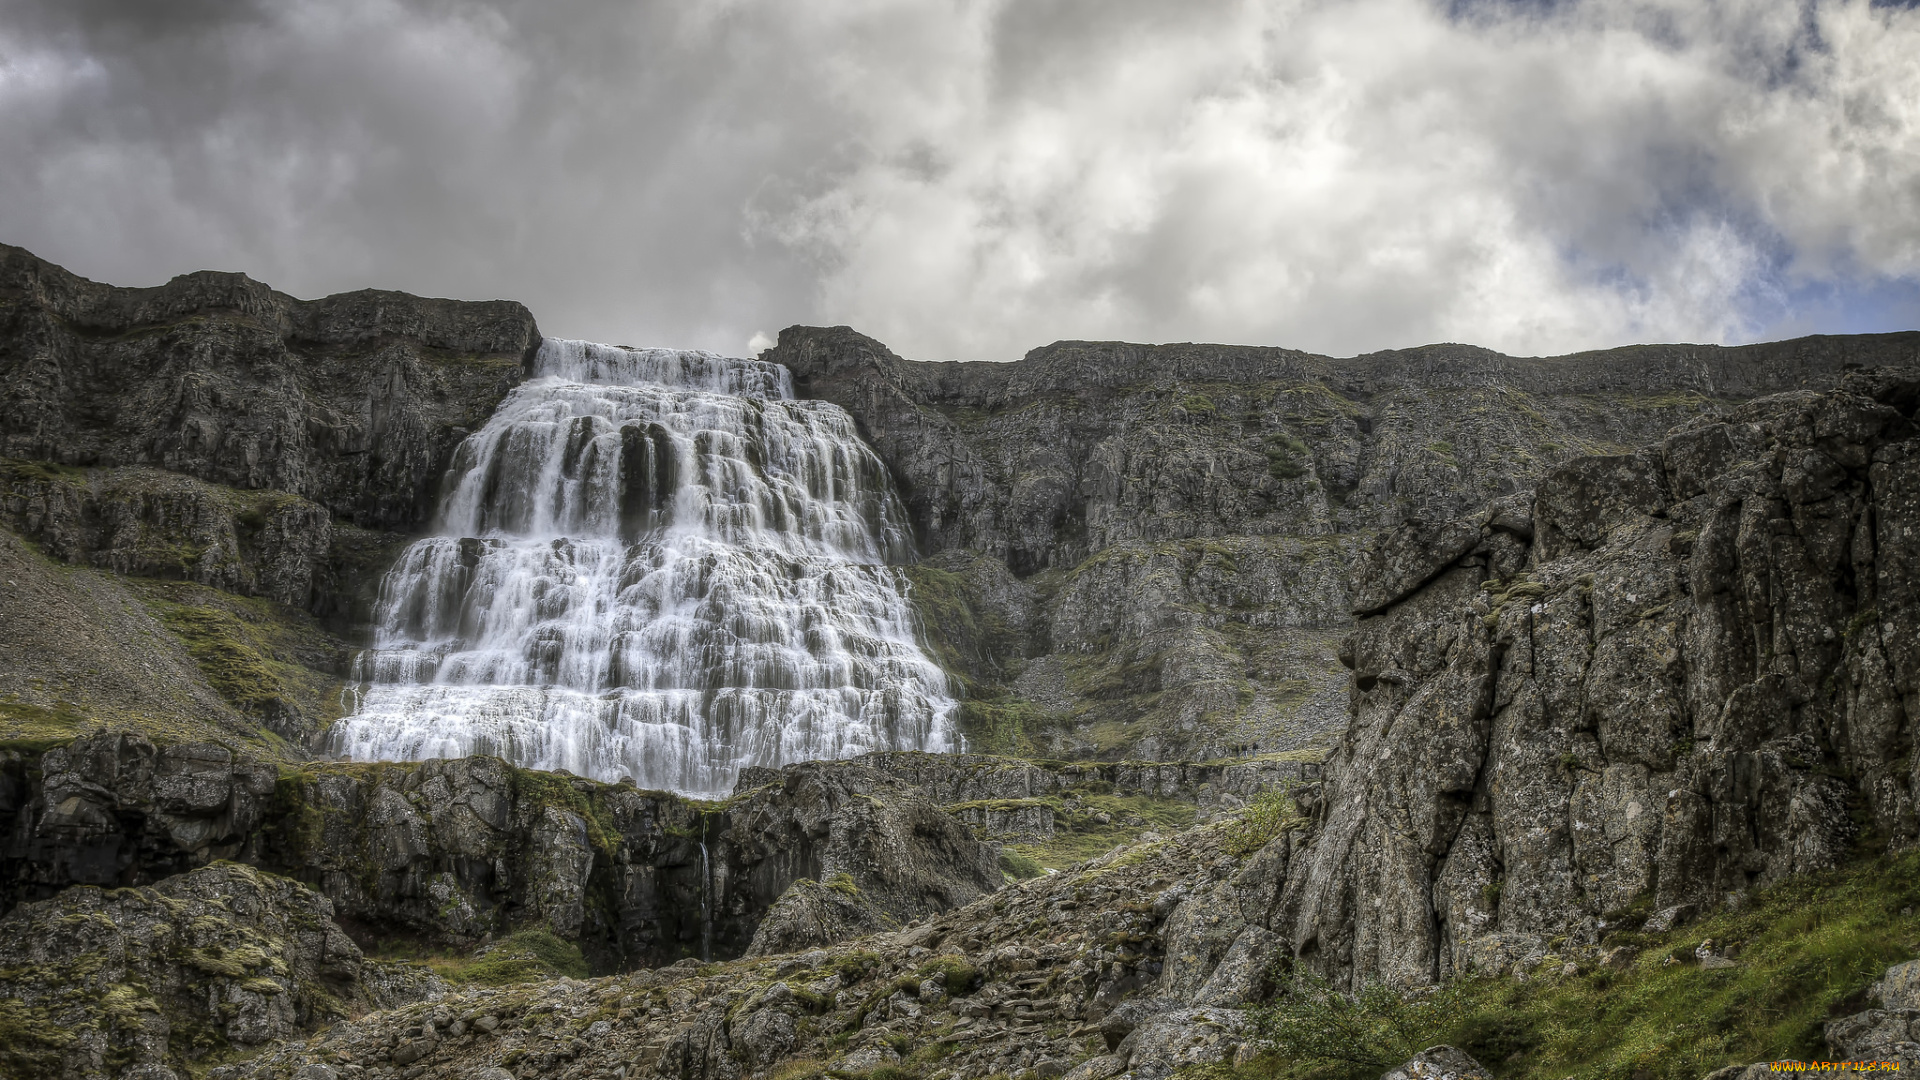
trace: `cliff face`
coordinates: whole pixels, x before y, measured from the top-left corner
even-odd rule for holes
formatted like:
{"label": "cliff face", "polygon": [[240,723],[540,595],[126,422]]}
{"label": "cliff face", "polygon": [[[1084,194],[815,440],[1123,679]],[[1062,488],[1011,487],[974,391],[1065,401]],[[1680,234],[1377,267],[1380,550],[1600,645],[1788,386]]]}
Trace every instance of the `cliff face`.
{"label": "cliff face", "polygon": [[1341,360],[1267,347],[1058,342],[1011,364],[909,362],[850,329],[793,327],[764,355],[793,369],[797,391],[847,408],[894,472],[929,560],[916,579],[921,601],[950,648],[949,663],[971,680],[976,739],[1021,735],[1033,749],[1064,755],[1203,757],[1321,743],[1345,725],[1344,675],[1332,659],[1347,610],[1347,568],[1368,535],[1408,518],[1441,522],[1533,483],[1561,462],[1654,441],[1675,425],[1763,394],[1834,386],[1848,367],[1911,360],[1920,354],[1920,333],[1804,340],[1740,348],[1648,346],[1554,358],[1520,359],[1453,344]]}
{"label": "cliff face", "polygon": [[465,303],[366,290],[303,303],[240,275],[200,272],[146,290],[118,288],[81,279],[18,248],[0,246],[0,520],[64,561],[132,574],[184,579],[325,614],[344,627],[366,617],[372,582],[391,550],[393,533],[413,530],[430,512],[451,452],[522,377],[541,337],[529,311],[514,302]]}
{"label": "cliff face", "polygon": [[1548,474],[1535,498],[1506,500],[1447,526],[1412,526],[1382,539],[1359,590],[1362,616],[1345,652],[1355,680],[1353,725],[1328,763],[1317,834],[1293,855],[1279,929],[1302,960],[1342,982],[1424,983],[1466,972],[1529,968],[1553,950],[1592,946],[1612,930],[1669,925],[1789,875],[1833,866],[1855,846],[1905,846],[1920,838],[1916,725],[1920,711],[1920,379],[1911,372],[1850,377],[1836,392],[1780,394],[1689,425],[1635,453],[1575,460]]}
{"label": "cliff face", "polygon": [[[105,725],[254,742],[263,727],[288,740],[294,754],[334,714],[351,638],[368,617],[381,570],[431,508],[450,452],[519,380],[541,337],[530,314],[516,302],[464,303],[369,291],[303,303],[237,274],[191,273],[154,289],[121,289],[81,279],[20,249],[0,246],[0,525],[76,571],[59,572],[10,537],[0,537],[9,654],[0,660],[0,736],[43,738]],[[193,582],[223,594],[175,595],[160,581]],[[108,623],[113,643],[98,647]]]}
{"label": "cliff face", "polygon": [[238,274],[195,272],[156,288],[122,289],[83,280],[16,247],[0,250],[0,454],[79,466],[148,465],[243,490],[277,489],[315,502],[357,526],[386,529],[411,527],[429,510],[438,475],[457,440],[480,423],[519,378],[541,338],[530,312],[514,302],[463,303],[366,290],[303,303]]}
{"label": "cliff face", "polygon": [[810,763],[755,775],[753,787],[721,805],[512,767],[495,758],[448,759],[406,765],[330,763],[288,773],[206,742],[155,746],[139,736],[111,733],[83,738],[36,756],[0,755],[1,903],[37,900],[73,886],[145,885],[221,859],[238,860],[304,881],[326,897],[343,922],[378,936],[402,935],[458,946],[532,922],[574,941],[603,969],[665,964],[690,956],[738,956],[782,892],[801,877],[823,882],[841,875],[870,920],[901,921],[965,904],[1000,884],[995,851],[909,785],[860,762]]}

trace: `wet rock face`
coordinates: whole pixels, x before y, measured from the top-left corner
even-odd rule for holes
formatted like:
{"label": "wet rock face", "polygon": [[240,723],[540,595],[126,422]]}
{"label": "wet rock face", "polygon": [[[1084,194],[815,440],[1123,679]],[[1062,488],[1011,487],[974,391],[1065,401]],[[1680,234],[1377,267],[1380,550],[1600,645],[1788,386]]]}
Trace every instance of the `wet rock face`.
{"label": "wet rock face", "polygon": [[665,794],[516,769],[493,757],[438,760],[409,765],[325,765],[285,774],[207,743],[157,747],[137,736],[115,733],[81,739],[31,760],[16,753],[0,763],[6,904],[44,897],[70,885],[139,885],[221,858],[244,860],[302,880],[326,895],[343,917],[393,932],[462,944],[536,920],[574,941],[603,969],[742,954],[764,916],[795,880],[843,881],[860,899],[861,918],[811,932],[816,943],[964,905],[1000,885],[996,851],[908,784],[856,762],[811,763],[754,776],[761,785],[716,808]]}
{"label": "wet rock face", "polygon": [[1530,508],[1501,502],[1444,528],[1414,525],[1378,545],[1357,595],[1372,598],[1344,653],[1353,670],[1353,726],[1330,761],[1314,844],[1295,860],[1285,892],[1292,949],[1341,984],[1381,979],[1410,985],[1541,961],[1556,938],[1577,949],[1625,919],[1699,911],[1785,876],[1835,865],[1864,823],[1879,843],[1906,844],[1920,836],[1915,806],[1920,644],[1920,381],[1910,374],[1857,375],[1835,392],[1779,395],[1682,428],[1646,451],[1572,461],[1545,479]]}
{"label": "wet rock face", "polygon": [[[0,455],[78,466],[146,466],[244,492],[272,490],[299,497],[259,513],[246,506],[209,506],[204,494],[178,482],[121,482],[92,490],[20,480],[1,501],[14,524],[70,558],[147,572],[127,534],[144,526],[201,540],[195,558],[245,562],[239,548],[260,547],[264,557],[237,571],[249,591],[303,605],[313,559],[292,550],[303,543],[327,544],[310,522],[286,517],[320,508],[340,521],[371,529],[408,529],[430,512],[439,477],[455,444],[487,417],[518,380],[541,338],[529,312],[516,302],[465,303],[370,291],[301,302],[239,275],[202,272],[150,289],[121,289],[78,278],[17,248],[0,246]],[[211,565],[186,570],[195,581],[220,576]],[[236,526],[243,535],[238,545],[226,542]]]}
{"label": "wet rock face", "polygon": [[346,1016],[440,995],[445,987],[422,970],[371,965],[336,924],[329,901],[294,882],[234,864],[195,870],[146,888],[108,891],[89,887],[70,888],[56,899],[20,906],[0,922],[0,994],[5,997],[7,1035],[0,1056],[16,1075],[47,1077],[141,1076],[147,1080],[186,1074],[185,1067],[295,1036]]}

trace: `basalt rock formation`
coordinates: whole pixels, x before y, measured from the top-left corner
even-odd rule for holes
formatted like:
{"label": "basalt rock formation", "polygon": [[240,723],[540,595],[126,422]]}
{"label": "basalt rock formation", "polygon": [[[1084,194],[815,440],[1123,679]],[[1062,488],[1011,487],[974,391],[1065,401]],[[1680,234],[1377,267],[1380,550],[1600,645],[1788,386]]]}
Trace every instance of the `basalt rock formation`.
{"label": "basalt rock formation", "polygon": [[0,760],[0,875],[5,905],[52,896],[72,886],[143,886],[220,858],[244,861],[303,881],[327,897],[343,923],[361,933],[469,945],[524,924],[542,924],[575,941],[602,970],[742,953],[763,917],[794,881],[843,879],[873,918],[895,923],[961,906],[1001,884],[995,851],[914,788],[858,761],[804,764],[756,774],[755,785],[721,805],[512,767],[494,757],[435,760],[411,765],[330,763],[286,772],[212,744],[155,745],[136,735],[106,732],[31,757],[13,750]]}
{"label": "basalt rock formation", "polygon": [[789,366],[798,392],[845,407],[893,472],[927,557],[915,580],[930,621],[946,638],[948,664],[970,681],[975,741],[1066,757],[1201,758],[1323,744],[1345,725],[1344,675],[1332,658],[1348,610],[1347,567],[1373,531],[1407,519],[1446,520],[1531,485],[1555,466],[1583,455],[1624,452],[1691,418],[1767,393],[1833,387],[1849,367],[1911,361],[1920,353],[1920,334],[1819,338],[1748,347],[1646,346],[1543,359],[1517,359],[1460,344],[1334,359],[1279,348],[1056,342],[1014,363],[913,363],[848,328],[792,327],[764,357]]}
{"label": "basalt rock formation", "polygon": [[1793,874],[1836,866],[1856,844],[1908,846],[1918,838],[1920,702],[1920,377],[1912,371],[1857,374],[1833,392],[1780,394],[1693,422],[1636,453],[1574,460],[1549,474],[1534,497],[1503,500],[1451,525],[1410,524],[1382,541],[1369,561],[1344,659],[1353,669],[1353,724],[1328,762],[1311,841],[1293,853],[1277,930],[1300,960],[1344,985],[1381,981],[1414,986],[1466,973],[1524,969],[1550,951],[1592,947],[1610,927],[1667,926]]}

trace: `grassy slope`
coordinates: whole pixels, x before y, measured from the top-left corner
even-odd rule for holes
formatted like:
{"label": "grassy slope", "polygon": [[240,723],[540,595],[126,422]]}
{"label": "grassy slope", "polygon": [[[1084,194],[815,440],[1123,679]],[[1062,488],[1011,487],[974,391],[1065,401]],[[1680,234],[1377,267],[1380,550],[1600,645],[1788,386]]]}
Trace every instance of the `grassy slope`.
{"label": "grassy slope", "polygon": [[270,714],[319,726],[337,716],[341,643],[323,632],[304,612],[183,582],[123,577],[99,570],[59,564],[13,532],[0,527],[0,746],[45,747],[103,728],[138,731],[159,742],[212,741],[280,758],[305,756],[263,725]]}
{"label": "grassy slope", "polygon": [[[1502,1080],[1562,1080],[1569,1077],[1632,1080],[1694,1080],[1721,1066],[1787,1058],[1824,1058],[1823,1023],[1869,1007],[1864,991],[1891,965],[1920,955],[1920,851],[1865,858],[1842,870],[1790,880],[1759,895],[1740,912],[1723,911],[1695,925],[1659,935],[1620,933],[1608,940],[1640,950],[1624,970],[1584,967],[1577,975],[1467,980],[1448,990],[1440,1008],[1374,1015],[1371,1039],[1349,1040],[1358,1049],[1397,1062],[1421,1047],[1447,1041],[1468,1050]],[[1238,1068],[1209,1070],[1219,1080],[1370,1080],[1384,1070],[1376,1063],[1288,1060],[1272,1054]],[[1737,962],[1732,969],[1705,970],[1693,950],[1708,939]]]}
{"label": "grassy slope", "polygon": [[577,944],[562,940],[542,926],[517,932],[471,953],[436,947],[411,940],[389,940],[377,942],[368,954],[376,959],[406,961],[423,965],[453,985],[500,986],[564,975],[573,978],[587,978],[589,969]]}

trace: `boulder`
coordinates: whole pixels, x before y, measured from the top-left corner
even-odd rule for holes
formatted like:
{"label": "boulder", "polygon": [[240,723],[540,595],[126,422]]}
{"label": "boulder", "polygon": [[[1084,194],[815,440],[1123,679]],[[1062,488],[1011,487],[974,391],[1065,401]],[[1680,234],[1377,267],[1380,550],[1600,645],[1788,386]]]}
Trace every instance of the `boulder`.
{"label": "boulder", "polygon": [[1492,1074],[1465,1052],[1449,1045],[1438,1045],[1426,1049],[1396,1068],[1384,1074],[1382,1080],[1493,1080]]}
{"label": "boulder", "polygon": [[295,1037],[348,1015],[442,995],[446,987],[424,970],[391,982],[369,977],[387,966],[370,963],[334,922],[331,903],[298,883],[239,865],[220,863],[135,889],[71,888],[54,899],[21,905],[0,922],[0,995],[12,1000],[10,1045],[0,1051],[18,1072],[52,1079],[101,1076],[102,1061],[116,1061],[117,1076],[167,1069],[183,1072],[207,1055],[254,1048]]}

